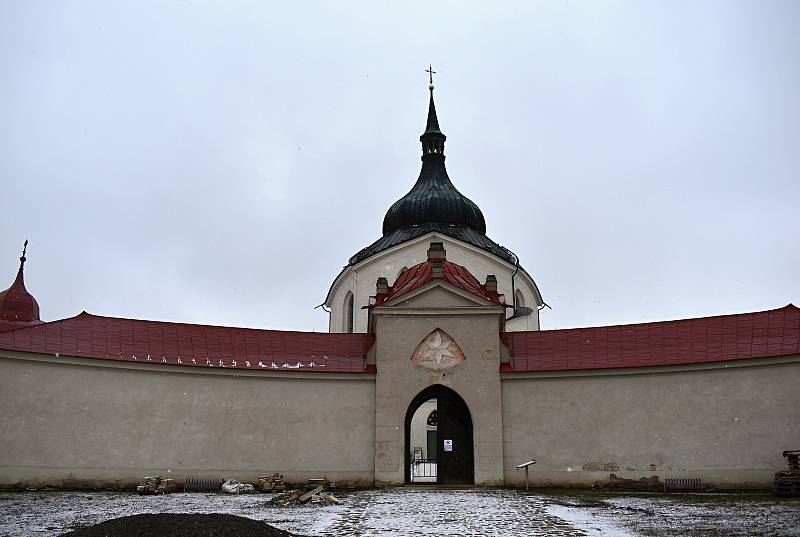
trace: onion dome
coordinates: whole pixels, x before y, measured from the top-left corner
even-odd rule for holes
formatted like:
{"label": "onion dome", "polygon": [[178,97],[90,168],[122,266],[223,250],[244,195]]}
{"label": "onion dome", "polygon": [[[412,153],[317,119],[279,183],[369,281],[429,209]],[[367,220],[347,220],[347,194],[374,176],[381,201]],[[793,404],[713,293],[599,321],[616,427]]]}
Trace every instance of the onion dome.
{"label": "onion dome", "polygon": [[485,218],[477,205],[457,190],[450,180],[445,167],[444,144],[446,137],[440,130],[433,97],[433,86],[431,82],[429,107],[426,130],[420,137],[423,152],[421,172],[417,181],[411,190],[391,206],[385,216],[383,224],[383,235],[386,236],[405,226],[424,225],[433,223],[468,227],[482,234],[486,232]]}
{"label": "onion dome", "polygon": [[41,323],[40,317],[39,306],[36,300],[27,290],[24,283],[24,264],[26,260],[25,254],[28,243],[26,239],[22,255],[20,259],[20,264],[16,278],[10,287],[4,291],[0,292],[0,331],[20,326],[27,326]]}
{"label": "onion dome", "polygon": [[[513,265],[519,263],[513,253],[486,236],[486,226],[484,217],[477,205],[457,190],[450,180],[445,167],[444,144],[447,137],[441,132],[433,97],[433,84],[431,77],[429,107],[425,131],[420,137],[423,152],[421,172],[417,181],[409,192],[390,207],[384,218],[382,236],[370,245],[360,250],[347,261],[349,266],[355,265],[383,251],[432,232],[442,234],[484,250]],[[432,67],[427,71],[433,75]]]}

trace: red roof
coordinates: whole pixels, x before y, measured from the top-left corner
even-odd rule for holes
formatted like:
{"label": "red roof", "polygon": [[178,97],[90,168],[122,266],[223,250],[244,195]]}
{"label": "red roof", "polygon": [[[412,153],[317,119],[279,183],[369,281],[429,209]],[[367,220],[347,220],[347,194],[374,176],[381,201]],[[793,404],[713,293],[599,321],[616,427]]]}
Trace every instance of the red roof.
{"label": "red roof", "polygon": [[84,312],[75,317],[0,333],[0,349],[99,359],[201,367],[270,370],[293,370],[327,372],[367,372],[366,353],[374,342],[374,334],[333,334],[235,328],[140,320],[95,316]]}
{"label": "red roof", "polygon": [[387,294],[374,296],[374,302],[369,305],[379,305],[397,298],[423,286],[435,279],[440,279],[452,285],[493,303],[505,306],[504,296],[495,292],[488,292],[482,284],[464,267],[446,260],[441,260],[443,268],[443,278],[435,278],[432,274],[432,266],[435,261],[427,261],[411,267],[400,275]]}
{"label": "red roof", "polygon": [[714,362],[800,354],[800,309],[791,304],[783,308],[760,312],[650,323],[574,329],[501,333],[501,339],[508,348],[511,356],[510,363],[502,365],[501,370],[519,372],[675,365]]}
{"label": "red roof", "polygon": [[[75,317],[0,333],[0,349],[89,358],[195,367],[332,372],[375,372],[374,366],[366,364],[366,353],[375,341],[373,334],[332,334],[234,328],[95,316],[84,312]],[[516,372],[592,369],[692,364],[800,354],[800,309],[790,304],[783,308],[761,312],[672,321],[562,330],[501,333],[501,339],[510,351],[511,361],[501,366],[501,371]]]}

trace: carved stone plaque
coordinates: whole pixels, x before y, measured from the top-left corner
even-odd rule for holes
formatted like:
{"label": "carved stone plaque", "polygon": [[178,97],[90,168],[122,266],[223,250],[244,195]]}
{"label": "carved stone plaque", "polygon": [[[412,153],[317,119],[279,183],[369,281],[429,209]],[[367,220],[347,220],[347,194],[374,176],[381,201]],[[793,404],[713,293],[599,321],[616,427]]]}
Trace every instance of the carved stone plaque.
{"label": "carved stone plaque", "polygon": [[464,361],[465,357],[462,351],[456,342],[446,333],[440,329],[436,329],[423,339],[423,340],[416,348],[411,358],[413,362],[421,366],[431,369],[439,370],[453,367]]}

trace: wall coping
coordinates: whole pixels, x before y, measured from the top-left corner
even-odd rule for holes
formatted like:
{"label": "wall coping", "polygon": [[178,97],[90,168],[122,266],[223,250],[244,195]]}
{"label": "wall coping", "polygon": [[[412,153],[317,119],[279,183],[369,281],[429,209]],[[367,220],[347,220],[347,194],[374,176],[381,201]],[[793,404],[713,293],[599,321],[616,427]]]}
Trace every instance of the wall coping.
{"label": "wall coping", "polygon": [[674,365],[642,366],[615,368],[568,370],[557,370],[522,372],[504,372],[500,374],[501,381],[512,381],[548,378],[588,377],[648,375],[697,372],[755,367],[787,366],[800,364],[800,355],[746,359],[727,361]]}
{"label": "wall coping", "polygon": [[130,370],[153,373],[203,375],[208,375],[240,377],[254,377],[280,379],[331,380],[343,380],[375,382],[375,373],[365,372],[332,372],[285,370],[261,370],[251,369],[191,367],[157,363],[148,363],[112,360],[108,360],[61,355],[33,353],[0,349],[0,360],[29,361],[64,366],[93,367]]}

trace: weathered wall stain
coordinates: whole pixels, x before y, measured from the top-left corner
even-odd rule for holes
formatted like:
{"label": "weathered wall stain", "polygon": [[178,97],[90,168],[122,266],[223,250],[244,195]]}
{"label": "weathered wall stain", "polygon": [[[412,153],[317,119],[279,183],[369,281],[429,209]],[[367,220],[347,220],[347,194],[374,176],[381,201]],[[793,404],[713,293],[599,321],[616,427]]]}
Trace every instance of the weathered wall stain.
{"label": "weathered wall stain", "polygon": [[583,471],[593,471],[612,472],[616,472],[620,469],[619,465],[615,462],[601,463],[603,462],[590,462],[583,465],[582,468]]}

